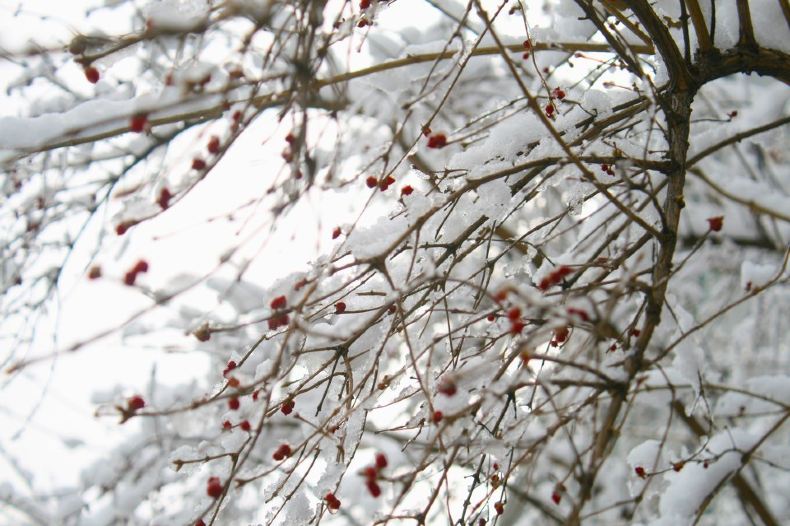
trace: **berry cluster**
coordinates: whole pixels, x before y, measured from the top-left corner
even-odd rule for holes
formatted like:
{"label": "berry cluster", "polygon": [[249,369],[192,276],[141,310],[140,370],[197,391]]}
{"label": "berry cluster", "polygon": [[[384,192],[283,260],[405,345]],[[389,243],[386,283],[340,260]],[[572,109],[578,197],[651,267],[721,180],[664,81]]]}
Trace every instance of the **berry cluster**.
{"label": "berry cluster", "polygon": [[289,322],[289,316],[284,310],[287,306],[287,301],[285,296],[279,296],[271,301],[270,305],[271,309],[275,311],[270,317],[268,321],[268,326],[270,330],[275,330],[281,327],[287,326]]}
{"label": "berry cluster", "polygon": [[610,176],[614,176],[615,174],[614,170],[612,165],[606,163],[602,163],[600,166],[601,170],[605,173]]}
{"label": "berry cluster", "polygon": [[388,466],[388,461],[386,456],[382,453],[376,453],[374,464],[363,469],[361,474],[366,478],[366,486],[373,497],[378,498],[381,494],[381,489],[377,481],[381,471]]}
{"label": "berry cluster", "polygon": [[518,307],[513,307],[507,311],[507,317],[511,324],[510,331],[513,336],[520,334],[525,326],[525,322],[521,318],[521,309]]}
{"label": "berry cluster", "polygon": [[341,502],[332,492],[328,492],[324,498],[327,504],[327,507],[331,510],[338,510],[341,506]]}
{"label": "berry cluster", "polygon": [[573,272],[571,268],[563,265],[559,267],[554,270],[541,280],[539,284],[539,288],[543,291],[545,291],[561,282],[564,278]]}

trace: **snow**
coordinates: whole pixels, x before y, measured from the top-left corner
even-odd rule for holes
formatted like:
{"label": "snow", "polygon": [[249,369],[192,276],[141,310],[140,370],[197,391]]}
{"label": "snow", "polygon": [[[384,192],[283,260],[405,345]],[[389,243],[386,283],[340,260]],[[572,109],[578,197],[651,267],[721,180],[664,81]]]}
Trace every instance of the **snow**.
{"label": "snow", "polygon": [[165,0],[154,3],[149,3],[145,8],[151,28],[156,32],[175,33],[183,33],[198,30],[206,25],[209,13],[209,7],[206,3],[195,0]]}
{"label": "snow", "polygon": [[775,278],[779,269],[774,264],[761,264],[746,260],[742,262],[740,272],[740,284],[743,291],[748,291],[755,287],[762,287]]}
{"label": "snow", "polygon": [[742,452],[750,448],[759,438],[741,429],[730,429],[713,436],[707,446],[706,457],[711,458],[706,469],[702,462],[687,463],[680,472],[669,471],[664,475],[669,485],[662,495],[659,506],[660,518],[650,523],[651,526],[692,525],[696,514],[706,498],[726,479],[741,468]]}

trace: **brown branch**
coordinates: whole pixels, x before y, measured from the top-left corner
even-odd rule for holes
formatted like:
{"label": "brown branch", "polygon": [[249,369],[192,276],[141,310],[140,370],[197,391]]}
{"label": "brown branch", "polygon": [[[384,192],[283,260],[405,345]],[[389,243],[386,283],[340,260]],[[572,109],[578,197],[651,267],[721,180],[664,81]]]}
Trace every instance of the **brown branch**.
{"label": "brown branch", "polygon": [[713,44],[701,9],[697,0],[685,0],[685,3],[688,8],[689,12],[698,40],[700,51],[704,54],[710,52],[713,47]]}
{"label": "brown branch", "polygon": [[757,48],[757,45],[754,34],[754,30],[751,18],[748,0],[737,0],[737,8],[739,19],[739,46],[745,46],[751,48]]}
{"label": "brown branch", "polygon": [[655,12],[647,0],[635,0],[630,3],[631,8],[655,44],[667,67],[671,83],[681,90],[687,89],[690,84],[690,74],[682,55],[668,29]]}

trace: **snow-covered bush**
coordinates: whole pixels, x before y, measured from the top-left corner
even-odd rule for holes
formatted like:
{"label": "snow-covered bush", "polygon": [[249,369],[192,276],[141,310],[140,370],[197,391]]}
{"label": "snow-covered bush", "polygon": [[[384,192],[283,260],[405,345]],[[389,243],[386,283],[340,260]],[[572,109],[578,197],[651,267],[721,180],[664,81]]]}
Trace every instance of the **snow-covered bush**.
{"label": "snow-covered bush", "polygon": [[[0,487],[0,524],[110,525],[277,524],[777,524],[790,522],[788,447],[790,410],[788,254],[790,199],[787,125],[790,120],[790,12],[785,1],[611,0],[329,0],[116,0],[71,3],[61,15],[21,8],[1,15],[10,32],[0,40],[5,94],[0,127],[2,355],[6,394],[27,374],[42,379],[27,422],[49,394],[45,371],[72,365],[74,389],[95,385],[96,417],[111,427],[108,451],[89,446],[101,431],[77,430],[66,421],[47,425],[75,438],[68,449],[83,464],[73,484],[54,486],[46,469],[29,470],[30,456],[14,454],[25,425],[0,436],[0,460],[12,475]],[[21,397],[2,394],[3,413],[18,411]],[[147,382],[133,371],[143,361],[152,371]]]}

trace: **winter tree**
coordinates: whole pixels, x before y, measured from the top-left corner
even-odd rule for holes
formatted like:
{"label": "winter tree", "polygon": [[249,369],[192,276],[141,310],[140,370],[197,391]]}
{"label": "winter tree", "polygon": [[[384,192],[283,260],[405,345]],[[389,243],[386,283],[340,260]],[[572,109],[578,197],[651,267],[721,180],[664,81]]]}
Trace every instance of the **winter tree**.
{"label": "winter tree", "polygon": [[[74,2],[3,2],[2,69],[4,101],[0,123],[2,365],[0,523],[53,525],[430,524],[777,525],[790,522],[790,374],[788,251],[790,236],[790,164],[787,129],[790,118],[790,4],[785,0],[97,0]],[[44,414],[41,403],[84,388],[95,390],[90,429]],[[41,427],[79,439],[53,450],[35,435]],[[52,482],[75,458],[80,468],[67,485]]]}

